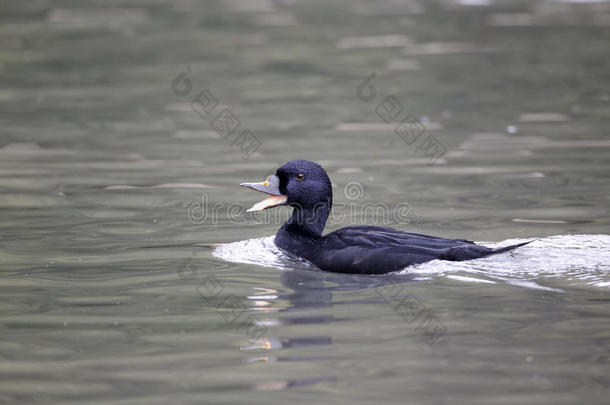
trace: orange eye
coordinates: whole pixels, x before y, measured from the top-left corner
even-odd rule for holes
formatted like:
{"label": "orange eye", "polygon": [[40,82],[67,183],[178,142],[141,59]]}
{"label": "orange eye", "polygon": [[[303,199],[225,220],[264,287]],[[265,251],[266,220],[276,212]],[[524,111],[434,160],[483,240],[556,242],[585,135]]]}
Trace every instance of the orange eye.
{"label": "orange eye", "polygon": [[300,173],[296,175],[296,180],[301,181],[305,179],[305,175],[302,173]]}

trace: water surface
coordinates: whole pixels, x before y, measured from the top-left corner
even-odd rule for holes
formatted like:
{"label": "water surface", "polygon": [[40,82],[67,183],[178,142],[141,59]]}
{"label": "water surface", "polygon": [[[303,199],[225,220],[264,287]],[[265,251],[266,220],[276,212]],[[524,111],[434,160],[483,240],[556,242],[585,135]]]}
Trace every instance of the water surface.
{"label": "water surface", "polygon": [[[43,1],[2,3],[0,20],[0,403],[168,404],[307,403],[536,404],[608,403],[610,350],[608,241],[610,189],[610,58],[610,4],[606,2],[552,1],[205,1]],[[500,244],[536,238],[536,243],[509,254],[466,263],[432,262],[390,277],[340,275],[320,272],[297,260],[277,255],[270,238],[290,213],[286,207],[257,217],[244,212],[260,195],[238,187],[239,182],[261,180],[287,160],[302,157],[322,163],[332,179],[336,208],[327,230],[362,223],[392,226],[403,230]],[[214,129],[213,119],[226,108],[241,124],[232,134]],[[212,113],[190,103],[204,91],[218,103]],[[436,139],[445,152],[432,156],[421,142]],[[261,141],[257,149],[245,147],[244,129]],[[376,214],[366,209],[381,205],[387,210]],[[408,131],[394,131],[405,120]]]}

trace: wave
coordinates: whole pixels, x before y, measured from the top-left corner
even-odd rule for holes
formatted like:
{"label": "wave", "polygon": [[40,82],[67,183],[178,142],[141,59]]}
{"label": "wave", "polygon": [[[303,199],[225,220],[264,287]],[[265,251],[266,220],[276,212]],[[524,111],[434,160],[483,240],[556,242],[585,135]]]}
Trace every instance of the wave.
{"label": "wave", "polygon": [[[522,287],[558,291],[563,289],[543,286],[540,282],[549,279],[560,279],[562,286],[591,286],[599,288],[610,288],[610,235],[558,235],[536,239],[528,245],[506,253],[469,261],[455,262],[436,260],[407,268],[397,273],[413,275],[415,280],[429,280],[442,277],[467,283],[504,283]],[[303,259],[285,253],[274,245],[274,236],[246,240],[222,245],[213,252],[214,256],[230,262],[245,263],[287,270],[300,269],[317,270],[315,266]],[[477,242],[490,247],[499,247],[524,242],[531,239],[511,239],[500,242]]]}

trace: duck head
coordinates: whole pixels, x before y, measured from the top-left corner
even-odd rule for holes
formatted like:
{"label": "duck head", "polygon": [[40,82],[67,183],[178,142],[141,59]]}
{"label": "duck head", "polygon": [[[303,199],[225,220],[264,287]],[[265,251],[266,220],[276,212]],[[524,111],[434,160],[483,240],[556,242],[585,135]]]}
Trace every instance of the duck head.
{"label": "duck head", "polygon": [[269,194],[268,198],[252,206],[247,212],[260,211],[269,208],[282,205],[288,205],[300,209],[309,210],[326,205],[329,211],[332,203],[332,188],[330,180],[324,169],[319,164],[305,160],[293,160],[286,163],[278,169],[274,175],[268,176],[265,181],[258,183],[243,183],[239,185]]}

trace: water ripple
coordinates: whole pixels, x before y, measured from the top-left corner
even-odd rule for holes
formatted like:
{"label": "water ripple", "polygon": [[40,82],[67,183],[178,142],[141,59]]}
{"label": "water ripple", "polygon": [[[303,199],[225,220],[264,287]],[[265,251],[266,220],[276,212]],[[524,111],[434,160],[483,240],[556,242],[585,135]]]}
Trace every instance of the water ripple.
{"label": "water ripple", "polygon": [[[470,261],[456,262],[436,260],[406,269],[402,273],[422,275],[426,279],[444,277],[467,283],[498,282],[529,288],[561,291],[557,288],[540,285],[537,281],[544,278],[556,278],[566,285],[605,287],[610,287],[610,242],[610,235],[558,235],[535,240],[529,245],[509,253]],[[288,256],[277,248],[273,242],[274,236],[247,240],[226,244],[217,248],[212,254],[217,257],[232,262],[254,264],[286,270],[298,268],[315,269],[313,265],[301,259]],[[498,247],[527,241],[528,239],[512,239],[499,242],[482,242],[482,244],[493,247]]]}

